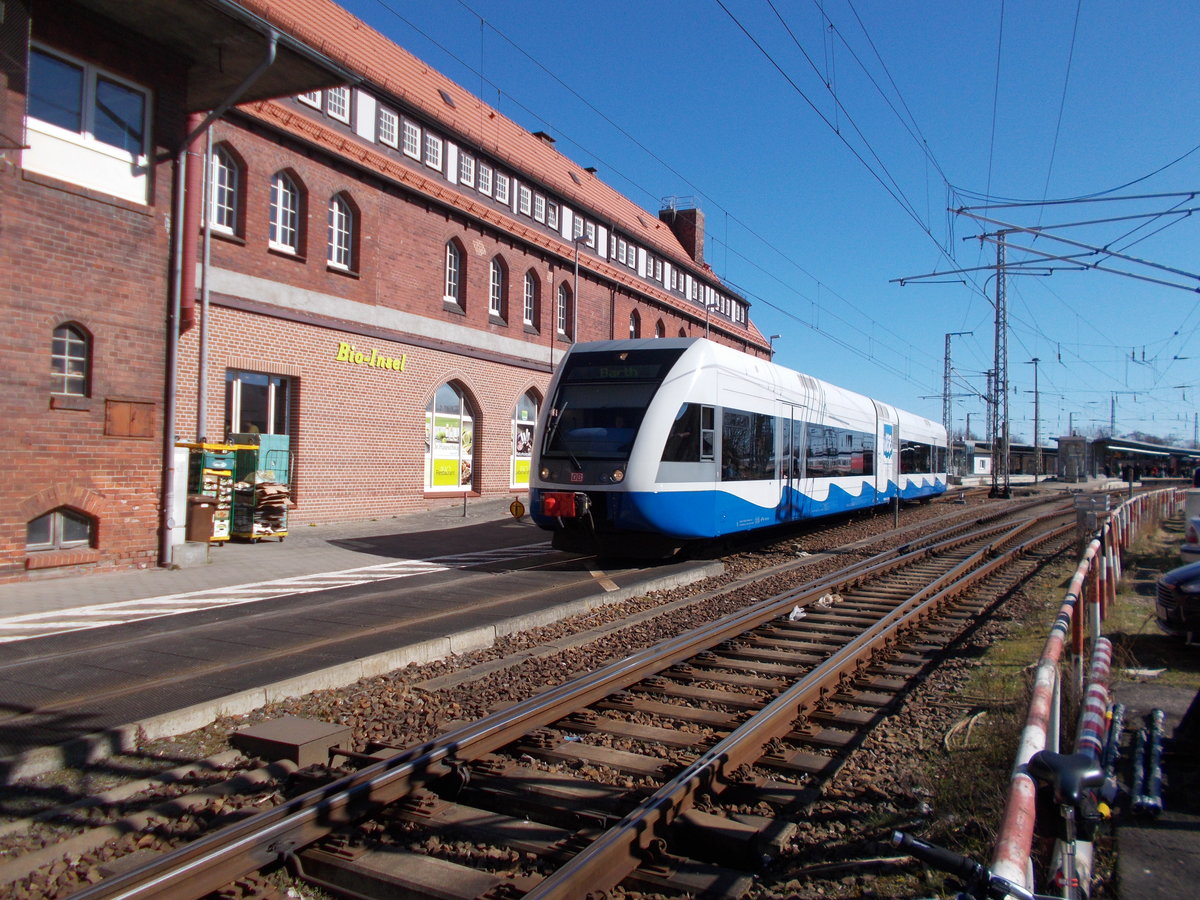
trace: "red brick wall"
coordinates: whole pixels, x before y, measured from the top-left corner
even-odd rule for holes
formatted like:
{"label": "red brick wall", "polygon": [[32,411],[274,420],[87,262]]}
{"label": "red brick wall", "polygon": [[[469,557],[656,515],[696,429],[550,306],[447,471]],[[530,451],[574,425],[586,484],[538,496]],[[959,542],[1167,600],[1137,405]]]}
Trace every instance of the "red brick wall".
{"label": "red brick wall", "polygon": [[[121,568],[157,563],[158,500],[161,490],[163,371],[171,166],[169,160],[155,166],[151,205],[132,204],[21,171],[19,151],[0,152],[0,307],[0,412],[8,439],[4,475],[0,480],[0,582],[24,577],[32,569],[41,574],[74,574],[86,568]],[[149,87],[155,92],[154,133],[158,141],[179,133],[182,78],[172,61],[157,57],[150,48],[123,45],[121,36],[92,21],[83,29],[73,11],[56,4],[38,4],[34,11],[34,37]],[[50,389],[51,337],[55,326],[75,322],[91,334],[93,350],[90,397],[54,406]],[[95,548],[61,555],[36,554],[27,570],[26,527],[29,520],[60,506],[70,506],[96,519]],[[106,400],[146,402],[154,420],[151,438],[141,439],[105,435]],[[23,109],[23,97],[9,95],[1,100]]]}

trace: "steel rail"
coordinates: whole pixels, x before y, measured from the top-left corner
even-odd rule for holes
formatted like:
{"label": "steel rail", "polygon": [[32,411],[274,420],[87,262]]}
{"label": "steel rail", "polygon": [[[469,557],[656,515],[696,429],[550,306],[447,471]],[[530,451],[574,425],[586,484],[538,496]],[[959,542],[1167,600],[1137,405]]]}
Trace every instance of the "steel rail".
{"label": "steel rail", "polygon": [[1035,524],[1035,519],[1017,525],[997,524],[917,549],[890,550],[844,568],[804,587],[761,601],[722,619],[645,649],[527,699],[269,810],[204,836],[153,861],[102,881],[74,895],[77,900],[144,900],[203,896],[253,871],[291,858],[298,849],[390,804],[419,785],[450,772],[450,764],[495,751],[529,731],[553,723],[574,709],[597,701],[683,659],[736,636],[797,606],[811,603],[829,591],[851,586],[964,544],[1008,532],[996,542],[1003,543]]}
{"label": "steel rail", "polygon": [[982,566],[977,564],[994,550],[993,544],[983,548],[913,595],[765,706],[762,711],[721,740],[595,841],[524,895],[523,900],[575,900],[586,894],[611,890],[659,848],[665,848],[668,828],[702,790],[718,793],[730,783],[733,771],[758,760],[769,741],[788,732],[803,708],[839,686],[850,676],[862,670],[870,659],[899,633],[918,626],[954,597],[1036,546],[1075,531],[1071,524],[1044,533],[1007,550]]}

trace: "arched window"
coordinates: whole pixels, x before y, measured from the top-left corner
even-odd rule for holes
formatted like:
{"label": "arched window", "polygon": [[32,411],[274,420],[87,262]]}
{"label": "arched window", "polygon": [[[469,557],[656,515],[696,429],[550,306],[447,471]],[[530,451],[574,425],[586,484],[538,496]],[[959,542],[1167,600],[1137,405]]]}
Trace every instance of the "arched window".
{"label": "arched window", "polygon": [[452,240],[446,243],[445,262],[445,301],[456,304],[461,308],[463,307],[463,279],[462,252],[456,242]]}
{"label": "arched window", "polygon": [[531,457],[539,406],[539,398],[535,392],[529,391],[520,398],[514,411],[513,426],[513,447],[511,461],[511,473],[510,488],[527,488],[529,484]]}
{"label": "arched window", "polygon": [[656,322],[655,331],[655,338],[665,338],[665,324],[661,319]]}
{"label": "arched window", "polygon": [[458,492],[471,489],[473,478],[473,447],[474,415],[470,404],[461,390],[453,384],[446,383],[439,388],[427,407],[425,426],[425,489],[434,492]]}
{"label": "arched window", "polygon": [[498,256],[492,259],[489,268],[489,315],[497,319],[507,319],[507,269],[502,259]]}
{"label": "arched window", "polygon": [[91,546],[95,534],[94,520],[87,515],[67,507],[60,507],[38,517],[27,523],[26,550],[49,550],[66,549]]}
{"label": "arched window", "polygon": [[280,171],[273,176],[271,181],[269,245],[273,249],[289,253],[298,253],[300,245],[300,227],[301,195],[296,183],[286,172]]}
{"label": "arched window", "polygon": [[540,283],[536,274],[531,270],[525,274],[524,283],[523,324],[532,328],[536,328],[539,315]]}
{"label": "arched window", "polygon": [[328,213],[327,263],[332,267],[348,271],[354,268],[353,251],[355,228],[355,216],[348,200],[343,194],[336,194],[331,198]]}
{"label": "arched window", "polygon": [[237,234],[240,208],[240,190],[241,172],[239,164],[228,148],[219,145],[213,149],[210,164],[210,208],[209,223],[212,229],[229,234]]}
{"label": "arched window", "polygon": [[54,329],[52,343],[51,372],[51,389],[52,393],[79,396],[90,396],[90,372],[91,344],[88,334],[80,327],[70,324],[63,324]]}
{"label": "arched window", "polygon": [[686,330],[682,327],[680,327],[678,335],[681,339],[687,337]]}
{"label": "arched window", "polygon": [[571,320],[571,294],[569,286],[565,282],[559,285],[557,295],[556,324],[557,333],[565,337],[569,335],[569,328]]}
{"label": "arched window", "polygon": [[631,312],[629,319],[629,337],[632,339],[640,338],[641,334],[640,314],[635,310]]}

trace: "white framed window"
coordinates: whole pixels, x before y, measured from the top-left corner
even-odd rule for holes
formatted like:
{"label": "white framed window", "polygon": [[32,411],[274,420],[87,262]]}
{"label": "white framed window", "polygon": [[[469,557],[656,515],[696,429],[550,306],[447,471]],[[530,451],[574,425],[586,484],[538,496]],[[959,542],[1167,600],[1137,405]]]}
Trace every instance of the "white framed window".
{"label": "white framed window", "polygon": [[239,192],[240,173],[238,165],[226,147],[218,146],[213,149],[210,161],[210,200],[209,221],[210,227],[214,230],[229,234],[235,234],[238,222]]}
{"label": "white framed window", "polygon": [[480,163],[478,169],[478,182],[477,187],[480,192],[486,195],[491,195],[493,187],[493,172],[490,166]]}
{"label": "white framed window", "polygon": [[523,324],[532,328],[536,323],[539,283],[536,275],[531,271],[525,274],[524,283]]}
{"label": "white framed window", "polygon": [[490,266],[489,289],[489,315],[499,318],[505,317],[506,271],[503,261],[498,257],[492,259]]}
{"label": "white framed window", "polygon": [[660,283],[663,281],[663,261],[660,259],[655,259],[653,268],[654,274],[654,279]]}
{"label": "white framed window", "polygon": [[88,396],[91,349],[89,337],[83,329],[71,324],[62,324],[55,328],[52,338],[51,369],[51,393],[78,396]]}
{"label": "white framed window", "polygon": [[530,215],[532,208],[532,192],[526,185],[520,185],[518,189],[518,210],[521,214]]}
{"label": "white framed window", "polygon": [[442,162],[443,142],[441,138],[426,132],[424,144],[424,160],[425,164],[440,171],[442,167]]}
{"label": "white framed window", "polygon": [[625,263],[627,252],[627,242],[623,239],[618,239],[617,244],[617,253],[616,255],[619,262]]}
{"label": "white framed window", "polygon": [[326,94],[326,110],[329,116],[342,122],[349,123],[350,119],[350,89],[344,86],[327,89]]}
{"label": "white framed window", "polygon": [[298,100],[303,103],[312,107],[319,109],[323,108],[323,102],[322,91],[316,90],[298,95]]}
{"label": "white framed window", "polygon": [[289,402],[291,379],[284,376],[230,369],[226,373],[226,391],[225,434],[245,433],[276,434],[290,434]]}
{"label": "white framed window", "polygon": [[445,289],[444,300],[462,306],[462,254],[457,244],[453,240],[446,243],[445,264],[445,278],[444,283]]}
{"label": "white framed window", "polygon": [[35,551],[68,549],[92,546],[95,521],[90,517],[69,507],[60,507],[36,518],[27,523],[26,550]]}
{"label": "white framed window", "polygon": [[394,111],[381,107],[379,111],[378,130],[378,137],[380,142],[394,148],[398,147],[399,118]]}
{"label": "white framed window", "polygon": [[576,214],[573,221],[573,237],[578,238],[584,236],[584,222],[582,218]]}
{"label": "white framed window", "polygon": [[354,214],[348,201],[341,193],[331,197],[328,213],[327,263],[332,267],[348,271],[352,269],[353,258]]}
{"label": "white framed window", "polygon": [[468,186],[474,186],[475,182],[476,166],[476,161],[474,157],[468,154],[460,152],[459,157],[459,182]]}
{"label": "white framed window", "polygon": [[271,185],[269,231],[269,246],[273,249],[288,253],[297,253],[299,249],[299,231],[300,193],[295,183],[287,173],[280,171],[272,177]]}
{"label": "white framed window", "polygon": [[546,212],[546,223],[551,228],[557,230],[559,226],[559,208],[557,204],[552,202],[548,202]]}
{"label": "white framed window", "polygon": [[149,180],[148,136],[150,132],[151,95],[147,88],[72,57],[35,44],[30,47],[27,96],[26,145],[22,153],[23,168],[139,203],[146,203]]}
{"label": "white framed window", "polygon": [[565,283],[559,285],[558,292],[556,314],[556,328],[559,335],[566,336],[568,332],[570,297],[570,293],[569,289]]}
{"label": "white framed window", "polygon": [[596,228],[594,223],[589,222],[585,223],[586,238],[586,242],[589,247],[595,247],[596,237]]}
{"label": "white framed window", "polygon": [[534,206],[533,217],[540,222],[545,222],[546,218],[546,202],[545,197],[539,194],[534,194]]}
{"label": "white framed window", "polygon": [[499,202],[505,204],[509,203],[510,195],[509,191],[510,183],[507,175],[497,172],[495,176],[495,199]]}
{"label": "white framed window", "polygon": [[403,122],[403,152],[407,155],[415,159],[420,159],[421,155],[421,131],[420,127],[406,118]]}

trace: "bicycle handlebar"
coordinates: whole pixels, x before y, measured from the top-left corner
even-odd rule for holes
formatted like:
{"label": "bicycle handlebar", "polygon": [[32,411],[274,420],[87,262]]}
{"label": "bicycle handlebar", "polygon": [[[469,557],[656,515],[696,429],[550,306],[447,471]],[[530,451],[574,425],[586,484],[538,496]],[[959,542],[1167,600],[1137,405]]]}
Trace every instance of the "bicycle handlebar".
{"label": "bicycle handlebar", "polygon": [[892,837],[893,845],[937,869],[955,876],[972,886],[986,884],[988,877],[987,869],[979,863],[955,852],[927,843],[902,832],[894,831]]}
{"label": "bicycle handlebar", "polygon": [[935,868],[953,875],[965,883],[968,896],[975,898],[999,898],[1015,897],[1019,900],[1032,900],[1034,895],[1020,886],[994,875],[983,865],[958,853],[922,841],[902,832],[894,831],[891,840],[893,845]]}

